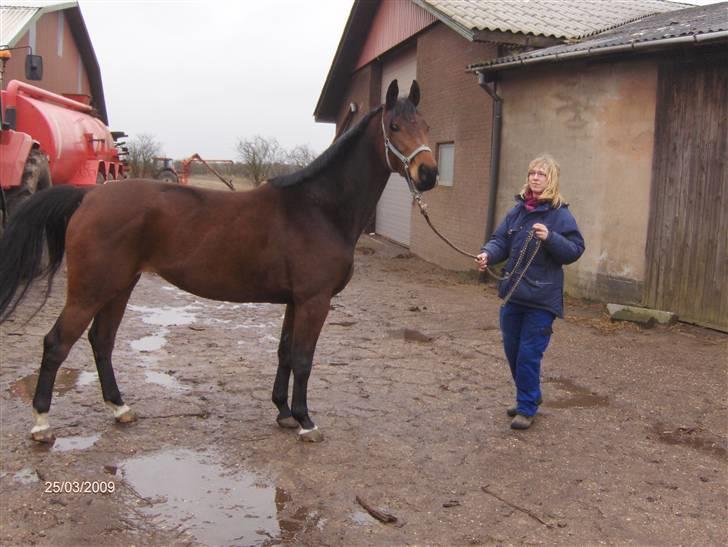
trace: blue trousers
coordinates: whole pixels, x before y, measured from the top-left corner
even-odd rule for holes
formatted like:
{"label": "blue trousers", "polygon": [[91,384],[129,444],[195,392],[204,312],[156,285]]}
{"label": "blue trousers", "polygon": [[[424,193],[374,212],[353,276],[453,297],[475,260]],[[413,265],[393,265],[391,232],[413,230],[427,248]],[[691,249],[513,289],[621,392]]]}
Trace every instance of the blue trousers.
{"label": "blue trousers", "polygon": [[554,314],[548,311],[509,302],[500,309],[500,324],[505,352],[516,388],[517,413],[527,416],[532,416],[536,414],[538,407],[537,401],[541,400],[540,374],[541,370],[541,360],[550,340],[554,318]]}

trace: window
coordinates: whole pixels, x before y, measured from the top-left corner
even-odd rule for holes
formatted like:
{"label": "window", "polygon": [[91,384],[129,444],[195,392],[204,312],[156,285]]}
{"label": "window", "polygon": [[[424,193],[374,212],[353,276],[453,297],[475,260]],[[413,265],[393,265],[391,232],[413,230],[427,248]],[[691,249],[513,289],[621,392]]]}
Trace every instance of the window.
{"label": "window", "polygon": [[451,143],[438,143],[437,147],[439,178],[439,185],[444,186],[453,186],[454,174],[454,143],[450,142]]}

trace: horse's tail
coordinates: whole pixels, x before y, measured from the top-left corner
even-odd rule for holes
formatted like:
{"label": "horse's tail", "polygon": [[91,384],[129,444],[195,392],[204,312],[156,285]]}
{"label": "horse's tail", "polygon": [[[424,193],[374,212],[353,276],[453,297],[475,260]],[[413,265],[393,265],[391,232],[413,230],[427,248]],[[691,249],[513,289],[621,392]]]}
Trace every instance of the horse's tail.
{"label": "horse's tail", "polygon": [[[86,190],[70,186],[60,186],[41,191],[24,202],[11,217],[0,240],[0,323],[6,320],[13,312],[25,296],[33,282],[40,277],[47,276],[48,286],[43,300],[38,309],[44,305],[51,291],[53,277],[61,265],[65,249],[65,238],[68,222],[83,200]],[[44,248],[47,248],[47,260],[44,260]]]}

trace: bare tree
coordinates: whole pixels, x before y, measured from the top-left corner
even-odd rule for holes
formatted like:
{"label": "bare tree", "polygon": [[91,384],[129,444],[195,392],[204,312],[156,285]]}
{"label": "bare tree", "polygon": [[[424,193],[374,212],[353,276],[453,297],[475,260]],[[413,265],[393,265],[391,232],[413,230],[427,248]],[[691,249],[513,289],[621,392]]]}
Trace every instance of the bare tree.
{"label": "bare tree", "polygon": [[153,176],[153,158],[161,155],[161,145],[151,134],[139,134],[129,141],[128,148],[128,160],[131,176],[143,178]]}
{"label": "bare tree", "polygon": [[275,138],[269,138],[258,135],[251,139],[245,140],[239,140],[236,147],[238,155],[243,165],[245,166],[248,178],[253,182],[254,186],[258,186],[264,181],[276,174],[277,169],[279,168],[285,155],[283,150],[278,142]]}
{"label": "bare tree", "polygon": [[287,157],[287,163],[294,168],[299,169],[305,167],[311,163],[317,156],[316,152],[307,145],[298,145],[288,152]]}

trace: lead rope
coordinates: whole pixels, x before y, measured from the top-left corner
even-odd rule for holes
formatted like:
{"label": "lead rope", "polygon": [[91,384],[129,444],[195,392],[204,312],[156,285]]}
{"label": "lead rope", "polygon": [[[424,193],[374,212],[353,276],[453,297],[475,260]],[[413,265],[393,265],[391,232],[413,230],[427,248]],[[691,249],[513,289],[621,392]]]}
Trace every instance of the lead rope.
{"label": "lead rope", "polygon": [[[424,218],[435,234],[454,250],[463,255],[477,260],[477,255],[470,254],[458,247],[436,229],[432,223],[426,210],[427,206],[422,199],[421,193],[416,189],[409,172],[409,163],[419,152],[432,150],[428,147],[423,145],[415,149],[408,157],[401,153],[389,139],[385,130],[383,111],[381,121],[384,143],[384,148],[386,163],[391,171],[396,172],[391,165],[389,158],[390,151],[403,163],[405,177],[408,187]],[[525,255],[528,247],[534,236],[534,231],[530,230],[512,270],[501,277],[486,266],[486,272],[494,278],[500,281],[508,280],[517,270]],[[502,305],[506,304],[522,280],[540,248],[541,240],[537,240],[532,253],[526,264],[504,299]]]}
{"label": "lead rope", "polygon": [[[439,237],[449,246],[459,253],[471,258],[477,259],[477,256],[469,253],[461,249],[454,244],[436,229],[432,223],[426,210],[428,206],[423,203],[420,193],[414,188],[414,192],[408,174],[407,179],[415,201],[419,207],[421,213],[432,230]],[[517,271],[526,254],[528,247],[534,236],[534,230],[530,230],[526,239],[520,251],[516,262],[511,271],[502,276],[497,275],[493,270],[486,266],[486,272],[494,278],[500,281],[506,281]],[[523,269],[503,300],[503,306],[507,303],[522,280],[533,261],[540,248],[541,240],[537,239],[534,248]]]}

